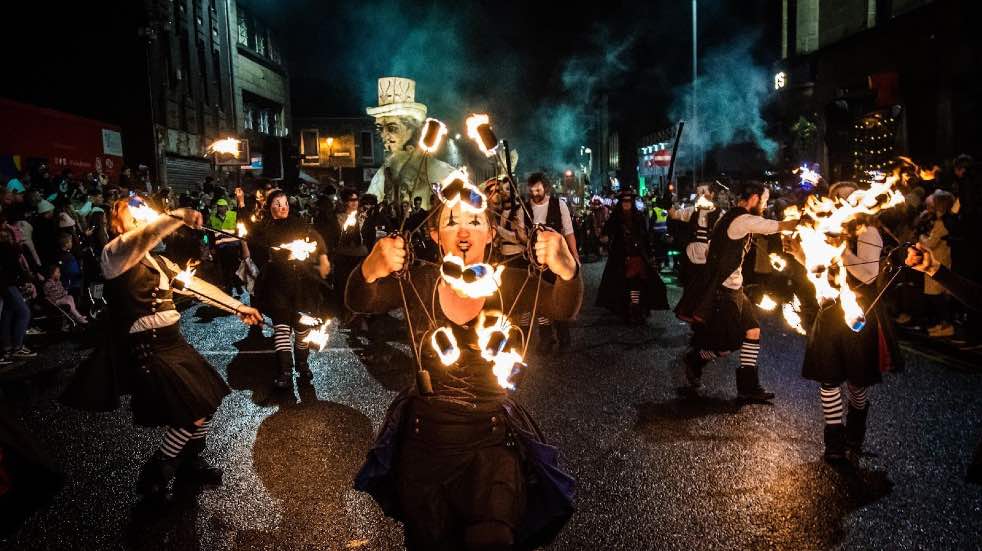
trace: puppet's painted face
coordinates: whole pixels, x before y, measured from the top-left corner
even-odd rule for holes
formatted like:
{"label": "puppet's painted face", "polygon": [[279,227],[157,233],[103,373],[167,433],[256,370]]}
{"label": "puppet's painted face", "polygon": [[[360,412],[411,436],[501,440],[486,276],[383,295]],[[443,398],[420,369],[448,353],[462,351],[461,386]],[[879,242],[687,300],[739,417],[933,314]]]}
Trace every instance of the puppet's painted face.
{"label": "puppet's painted face", "polygon": [[406,117],[390,116],[383,116],[376,119],[376,130],[380,137],[386,152],[391,153],[405,150],[418,127],[413,125],[414,120]]}
{"label": "puppet's painted face", "polygon": [[440,213],[438,231],[431,231],[431,238],[438,242],[443,253],[453,254],[464,259],[465,264],[470,264],[483,262],[485,250],[493,238],[493,231],[489,224],[487,213],[473,213],[464,211],[459,204],[451,208],[443,208]]}

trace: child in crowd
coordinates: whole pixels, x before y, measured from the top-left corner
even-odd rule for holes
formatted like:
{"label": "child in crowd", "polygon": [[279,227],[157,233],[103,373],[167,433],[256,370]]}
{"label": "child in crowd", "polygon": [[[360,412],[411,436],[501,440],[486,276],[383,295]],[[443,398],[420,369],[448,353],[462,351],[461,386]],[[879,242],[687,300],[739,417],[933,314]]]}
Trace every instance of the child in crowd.
{"label": "child in crowd", "polygon": [[56,305],[63,307],[68,311],[70,316],[78,323],[84,325],[88,323],[88,319],[77,310],[74,298],[70,295],[61,282],[61,271],[59,266],[56,264],[49,267],[47,273],[47,279],[44,284],[44,293],[46,298]]}

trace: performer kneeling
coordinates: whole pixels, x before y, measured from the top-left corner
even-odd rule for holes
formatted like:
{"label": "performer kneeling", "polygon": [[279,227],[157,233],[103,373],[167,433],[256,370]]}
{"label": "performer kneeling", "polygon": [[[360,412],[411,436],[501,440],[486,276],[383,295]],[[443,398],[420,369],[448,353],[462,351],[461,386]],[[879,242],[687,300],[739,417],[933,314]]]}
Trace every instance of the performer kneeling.
{"label": "performer kneeling", "polygon": [[726,212],[718,221],[711,235],[705,270],[687,285],[675,311],[678,317],[692,324],[693,332],[689,349],[684,358],[689,391],[696,391],[701,385],[702,368],[711,360],[728,355],[732,351],[740,349],[740,365],[736,372],[738,398],[744,400],[767,401],[775,396],[761,387],[758,375],[758,357],[760,350],[760,329],[753,310],[754,306],[743,292],[742,264],[753,234],[771,234],[794,228],[795,222],[780,222],[761,217],[769,197],[769,190],[759,184],[751,183],[744,186],[736,207]]}
{"label": "performer kneeling", "polygon": [[[583,286],[577,263],[559,232],[541,231],[534,245],[536,259],[556,275],[555,282],[528,280],[526,269],[505,268],[498,292],[487,298],[473,298],[457,292],[441,278],[441,267],[420,264],[409,268],[405,294],[414,343],[423,342],[421,366],[432,380],[432,388],[410,388],[400,394],[391,405],[376,442],[356,479],[355,488],[370,493],[388,515],[405,523],[407,548],[431,550],[488,549],[530,549],[550,542],[572,514],[573,479],[558,469],[556,449],[548,445],[528,412],[508,396],[479,350],[477,328],[484,312],[530,312],[537,298],[537,311],[550,319],[568,320],[576,315],[582,300]],[[368,257],[351,275],[346,286],[346,305],[355,312],[382,313],[404,305],[395,273],[403,269],[407,254],[402,237],[390,237],[379,240]],[[469,264],[483,262],[494,235],[487,212],[477,214],[441,205],[431,220],[430,236],[438,243],[442,254],[453,253]],[[430,343],[433,328],[448,327],[458,343],[459,358],[444,366]]]}
{"label": "performer kneeling", "polygon": [[258,311],[237,301],[214,286],[194,277],[188,286],[201,295],[172,288],[171,282],[180,270],[171,260],[153,251],[165,237],[185,224],[197,228],[201,226],[201,214],[187,208],[171,212],[180,219],[162,215],[147,224],[134,217],[133,210],[146,206],[138,196],[117,201],[112,208],[111,229],[117,236],[102,250],[101,267],[106,280],[105,295],[109,306],[108,329],[105,333],[106,340],[80,368],[62,398],[63,403],[83,409],[105,412],[119,407],[118,395],[132,393],[131,406],[135,423],[142,426],[167,426],[161,447],[143,467],[137,485],[138,492],[149,498],[162,497],[175,473],[180,479],[203,484],[221,483],[221,470],[207,465],[201,457],[212,416],[230,390],[219,374],[183,337],[179,327],[180,315],[175,308],[172,293],[177,292],[197,297],[206,303],[224,309],[231,307],[245,324],[257,324],[263,319]]}

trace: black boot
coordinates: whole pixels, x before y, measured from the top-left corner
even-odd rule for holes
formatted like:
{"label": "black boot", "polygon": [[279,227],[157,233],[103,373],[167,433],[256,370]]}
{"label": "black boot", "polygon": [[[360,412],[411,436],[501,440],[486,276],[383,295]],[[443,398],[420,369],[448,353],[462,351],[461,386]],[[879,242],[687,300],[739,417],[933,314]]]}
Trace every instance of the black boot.
{"label": "black boot", "polygon": [[174,478],[179,461],[177,458],[169,458],[165,456],[158,450],[142,468],[136,486],[136,491],[147,499],[160,499],[166,497],[170,481]]}
{"label": "black boot", "polygon": [[294,359],[299,378],[307,381],[312,380],[313,374],[308,363],[309,349],[294,348]]}
{"label": "black boot", "polygon": [[824,430],[824,436],[825,448],[823,456],[824,460],[831,463],[841,461],[846,458],[846,446],[845,442],[846,436],[846,428],[841,424],[826,424]]}
{"label": "black boot", "polygon": [[557,338],[557,342],[561,352],[567,351],[567,350],[571,343],[571,338],[568,322],[562,321],[564,322],[554,322],[555,331]]}
{"label": "black boot", "polygon": [[274,386],[278,389],[287,389],[292,385],[293,379],[293,360],[291,351],[276,351],[276,355],[279,367],[279,373],[274,382]]}
{"label": "black boot", "polygon": [[190,439],[179,456],[180,462],[177,468],[176,477],[179,482],[201,485],[207,485],[214,486],[221,485],[223,476],[223,470],[208,464],[201,455],[205,447],[205,438]]}
{"label": "black boot", "polygon": [[867,421],[867,417],[869,406],[863,409],[856,409],[849,405],[846,418],[846,430],[845,445],[849,452],[857,456],[861,456],[863,452],[862,448],[865,438]]}
{"label": "black boot", "polygon": [[683,360],[685,367],[685,374],[689,390],[695,391],[702,387],[701,378],[703,368],[707,362],[699,356],[698,351],[691,350],[685,354]]}
{"label": "black boot", "polygon": [[760,384],[758,376],[758,371],[756,367],[745,366],[737,369],[736,376],[738,400],[752,402],[768,401],[774,398],[775,394],[764,389]]}

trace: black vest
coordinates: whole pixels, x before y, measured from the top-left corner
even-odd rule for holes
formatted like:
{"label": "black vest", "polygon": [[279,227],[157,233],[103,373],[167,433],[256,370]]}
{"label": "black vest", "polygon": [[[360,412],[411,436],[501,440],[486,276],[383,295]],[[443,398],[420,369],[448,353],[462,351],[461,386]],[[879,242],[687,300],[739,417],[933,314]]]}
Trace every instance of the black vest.
{"label": "black vest", "polygon": [[[563,236],[563,223],[559,197],[555,195],[550,195],[545,225],[555,230]],[[533,221],[526,216],[526,227],[531,228]],[[532,213],[532,204],[530,200],[528,203],[528,212]]]}
{"label": "black vest", "polygon": [[731,274],[742,266],[743,260],[750,244],[751,233],[740,239],[735,240],[728,237],[728,228],[736,217],[749,213],[745,208],[735,207],[727,212],[719,219],[710,235],[710,244],[708,252],[706,265],[708,270],[717,286],[727,279]]}
{"label": "black vest", "polygon": [[[145,257],[134,266],[115,278],[108,280],[105,285],[105,297],[109,306],[113,321],[123,330],[128,331],[136,320],[162,311],[175,310],[171,289],[164,290],[159,287],[159,274]],[[159,255],[152,255],[168,280],[177,274],[170,272]]]}
{"label": "black vest", "polygon": [[689,218],[689,225],[691,233],[693,237],[693,242],[710,243],[710,234],[720,217],[721,210],[717,208],[708,213],[707,218],[707,225],[702,227],[699,223],[700,213],[699,209],[696,209]]}

